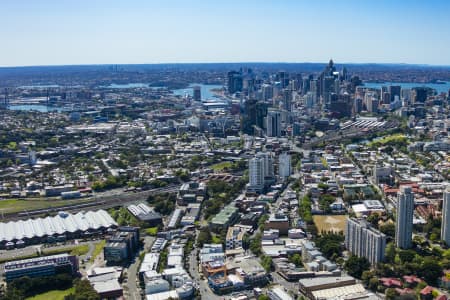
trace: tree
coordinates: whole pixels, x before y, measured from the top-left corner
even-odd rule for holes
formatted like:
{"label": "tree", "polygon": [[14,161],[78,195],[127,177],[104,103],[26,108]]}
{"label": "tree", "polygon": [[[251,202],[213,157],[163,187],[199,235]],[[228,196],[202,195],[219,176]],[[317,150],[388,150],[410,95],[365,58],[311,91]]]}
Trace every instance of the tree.
{"label": "tree", "polygon": [[393,263],[396,255],[396,251],[395,246],[392,242],[390,243],[388,243],[385,250],[385,260],[389,263]]}
{"label": "tree", "polygon": [[294,264],[298,267],[301,267],[303,265],[302,260],[302,258],[300,254],[296,253],[288,257],[289,261],[290,262]]}
{"label": "tree", "polygon": [[394,237],[395,235],[395,224],[391,223],[386,223],[384,224],[379,226],[379,230],[383,233],[391,237]]}
{"label": "tree", "polygon": [[197,246],[199,247],[203,247],[204,244],[207,244],[212,242],[212,236],[210,231],[208,227],[202,227],[200,231],[197,238]]}
{"label": "tree", "polygon": [[269,296],[265,295],[260,295],[258,298],[258,300],[270,300]]}
{"label": "tree", "polygon": [[270,272],[272,267],[272,258],[269,256],[262,255],[261,258],[261,264],[265,270],[266,272]]}
{"label": "tree", "polygon": [[374,213],[375,214],[372,214],[367,217],[367,221],[371,223],[375,228],[378,228],[378,224],[380,220],[380,216],[378,214]]}
{"label": "tree", "polygon": [[415,251],[411,250],[400,250],[398,254],[400,259],[402,263],[408,262],[412,262],[415,257],[416,254]]}
{"label": "tree", "polygon": [[249,250],[250,248],[251,252],[257,256],[261,255],[262,251],[261,250],[261,239],[262,241],[261,233],[258,232],[252,240],[251,239]]}
{"label": "tree", "polygon": [[344,267],[350,275],[359,279],[361,279],[363,271],[371,269],[370,268],[370,262],[364,257],[359,257],[352,255],[345,263]]}
{"label": "tree", "polygon": [[74,285],[74,289],[75,289],[74,293],[68,294],[70,295],[65,296],[64,300],[100,300],[100,297],[91,285],[89,281],[86,279],[76,279]]}
{"label": "tree", "polygon": [[443,272],[442,266],[439,263],[435,258],[431,257],[425,257],[422,264],[417,272],[419,276],[423,278],[427,283],[432,284],[436,283],[438,279],[442,276]]}
{"label": "tree", "polygon": [[396,299],[396,298],[398,295],[395,289],[391,288],[387,288],[385,292],[386,298],[388,300],[392,300]]}

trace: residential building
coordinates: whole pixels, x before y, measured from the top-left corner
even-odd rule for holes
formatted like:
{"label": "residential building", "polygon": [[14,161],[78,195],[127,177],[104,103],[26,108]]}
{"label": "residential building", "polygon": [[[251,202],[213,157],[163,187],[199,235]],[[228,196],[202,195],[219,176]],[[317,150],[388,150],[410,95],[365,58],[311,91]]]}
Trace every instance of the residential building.
{"label": "residential building", "polygon": [[280,234],[285,235],[289,234],[288,233],[289,227],[289,218],[284,214],[280,212],[278,212],[274,214],[271,214],[269,218],[266,222],[265,225],[265,229],[278,229]]}
{"label": "residential building", "polygon": [[231,225],[237,222],[239,218],[239,215],[238,210],[235,206],[233,202],[223,208],[210,222],[210,226],[212,230],[216,230],[224,228],[226,228]]}
{"label": "residential building", "polygon": [[288,178],[291,174],[292,170],[291,169],[291,157],[290,155],[286,153],[283,153],[279,155],[279,160],[278,169],[279,177],[283,179],[284,179]]}
{"label": "residential building", "polygon": [[410,186],[402,186],[398,194],[396,210],[397,215],[395,239],[396,239],[396,246],[403,249],[407,249],[411,247],[412,241],[413,214],[414,208],[414,195]]}
{"label": "residential building", "polygon": [[346,227],[345,242],[346,248],[353,254],[358,256],[367,258],[370,263],[375,264],[381,262],[384,258],[384,253],[386,245],[386,236],[379,231],[371,227],[365,220],[353,218],[348,218]]}
{"label": "residential building", "polygon": [[242,248],[243,244],[243,238],[245,234],[245,230],[242,227],[238,226],[232,226],[234,227],[229,227],[227,232],[226,239],[226,250],[241,248]]}
{"label": "residential building", "polygon": [[441,234],[441,240],[443,240],[449,247],[450,243],[450,189],[448,188],[443,192],[442,213]]}

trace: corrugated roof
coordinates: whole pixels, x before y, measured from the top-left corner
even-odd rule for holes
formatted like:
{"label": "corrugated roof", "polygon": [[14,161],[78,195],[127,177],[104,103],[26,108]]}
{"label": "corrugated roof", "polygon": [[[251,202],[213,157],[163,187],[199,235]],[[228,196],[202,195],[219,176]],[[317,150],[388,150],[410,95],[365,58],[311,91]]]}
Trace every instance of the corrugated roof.
{"label": "corrugated roof", "polygon": [[90,211],[86,213],[80,212],[74,215],[72,214],[59,214],[53,217],[40,218],[16,221],[17,222],[0,223],[0,242],[18,240],[37,237],[50,236],[56,234],[61,235],[67,233],[72,233],[78,231],[96,230],[102,227],[107,228],[113,226],[117,226],[117,224],[107,212],[103,210],[99,210],[97,211]]}

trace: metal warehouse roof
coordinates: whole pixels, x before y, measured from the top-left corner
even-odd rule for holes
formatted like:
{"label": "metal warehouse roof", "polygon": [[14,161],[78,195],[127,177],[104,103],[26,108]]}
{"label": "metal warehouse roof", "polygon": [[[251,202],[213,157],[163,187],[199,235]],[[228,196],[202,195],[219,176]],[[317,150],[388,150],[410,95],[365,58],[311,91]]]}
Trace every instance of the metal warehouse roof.
{"label": "metal warehouse roof", "polygon": [[67,233],[72,233],[80,231],[96,230],[100,228],[107,228],[113,226],[117,226],[117,224],[107,212],[103,210],[99,210],[97,211],[80,212],[74,215],[69,213],[61,212],[57,215],[53,217],[40,218],[16,221],[17,222],[0,223],[0,242],[27,239],[46,236],[57,235],[61,235]]}

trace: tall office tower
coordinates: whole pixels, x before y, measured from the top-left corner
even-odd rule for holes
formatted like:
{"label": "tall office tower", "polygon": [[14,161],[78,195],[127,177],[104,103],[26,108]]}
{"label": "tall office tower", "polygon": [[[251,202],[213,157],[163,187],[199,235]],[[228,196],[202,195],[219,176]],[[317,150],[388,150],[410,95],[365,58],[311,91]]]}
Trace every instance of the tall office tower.
{"label": "tall office tower", "polygon": [[273,87],[269,84],[263,84],[261,88],[262,94],[262,99],[265,101],[271,100],[273,97]]}
{"label": "tall office tower", "polygon": [[323,102],[325,105],[329,105],[331,101],[331,94],[335,92],[335,77],[333,76],[325,76],[322,83],[322,90],[321,94],[323,98]]}
{"label": "tall office tower", "polygon": [[447,188],[443,195],[442,212],[441,233],[441,240],[443,240],[449,247],[450,243],[450,188]]}
{"label": "tall office tower", "polygon": [[249,161],[249,184],[247,188],[247,190],[260,193],[264,190],[264,159],[265,158],[256,156],[256,157],[251,158]]}
{"label": "tall office tower", "polygon": [[372,265],[383,261],[386,247],[386,235],[373,228],[364,220],[359,220],[355,218],[348,218],[347,221],[345,239],[345,246],[351,253],[358,256],[367,258]]}
{"label": "tall office tower", "polygon": [[308,77],[303,77],[302,82],[302,95],[304,95],[308,92],[310,91],[310,78]]}
{"label": "tall office tower", "polygon": [[253,126],[256,125],[257,111],[257,100],[252,99],[248,99],[243,105],[243,109],[241,117],[241,129],[244,133],[252,135],[254,133]]}
{"label": "tall office tower", "polygon": [[272,137],[280,137],[281,135],[281,114],[279,110],[269,110],[266,118],[267,122],[266,128],[267,132],[267,136]]}
{"label": "tall office tower", "polygon": [[355,98],[354,100],[353,107],[353,114],[357,114],[361,112],[363,108],[363,100],[359,98]]}
{"label": "tall office tower", "polygon": [[231,71],[227,73],[228,83],[228,92],[231,94],[233,94],[237,92],[241,92],[243,87],[243,80],[242,73],[240,72],[235,71]]}
{"label": "tall office tower", "polygon": [[316,102],[316,98],[317,96],[311,92],[307,92],[304,98],[305,98],[305,104],[304,104],[306,108],[310,108],[314,107],[314,106]]}
{"label": "tall office tower", "polygon": [[319,96],[318,81],[316,80],[310,80],[310,90],[309,88],[310,92],[312,92],[316,97],[320,97]]}
{"label": "tall office tower", "polygon": [[267,116],[268,110],[268,103],[266,102],[257,102],[256,105],[256,123],[255,125],[262,129],[265,129],[266,125],[265,120]]}
{"label": "tall office tower", "polygon": [[395,236],[396,242],[396,246],[403,249],[407,249],[411,247],[412,239],[413,218],[414,204],[414,195],[412,192],[412,188],[408,186],[402,186],[398,194],[396,209],[397,218],[396,223],[396,232]]}
{"label": "tall office tower", "polygon": [[374,97],[371,97],[367,99],[366,108],[367,106],[367,111],[372,113],[376,113],[378,112],[379,100]]}
{"label": "tall office tower", "polygon": [[335,78],[334,83],[334,90],[333,92],[337,94],[339,94],[340,90],[340,86],[341,80],[340,82],[339,78]]}
{"label": "tall office tower", "polygon": [[285,110],[290,112],[292,109],[292,91],[290,90],[285,89],[283,92],[283,103],[282,108]]}
{"label": "tall office tower", "polygon": [[286,153],[283,153],[279,155],[279,160],[278,171],[279,177],[283,179],[283,180],[287,178],[291,175],[291,157],[290,155]]}
{"label": "tall office tower", "polygon": [[401,98],[402,100],[406,100],[407,102],[411,100],[411,89],[402,89],[401,92]]}
{"label": "tall office tower", "polygon": [[390,103],[394,102],[395,100],[395,96],[398,96],[400,99],[401,93],[401,86],[389,86],[388,93],[389,91],[390,97]]}
{"label": "tall office tower", "polygon": [[428,96],[428,89],[425,87],[415,87],[417,88],[413,88],[413,102],[414,104],[419,103],[425,103]]}
{"label": "tall office tower", "polygon": [[289,83],[289,75],[288,73],[284,71],[281,71],[277,73],[275,79],[280,82],[281,86],[281,88],[286,88]]}
{"label": "tall office tower", "polygon": [[199,86],[194,86],[193,89],[193,97],[194,101],[201,101],[201,87]]}

